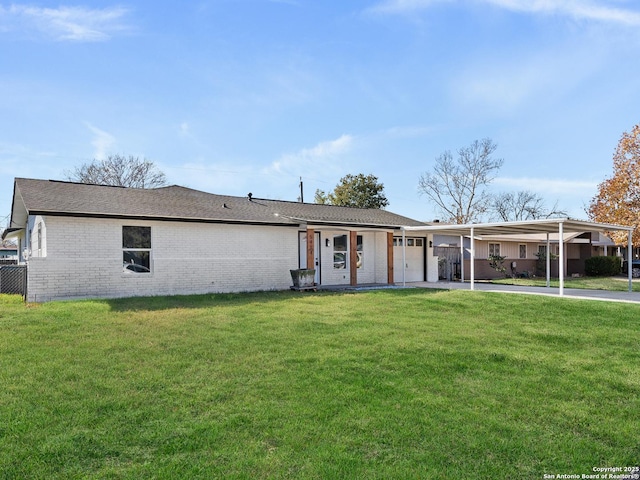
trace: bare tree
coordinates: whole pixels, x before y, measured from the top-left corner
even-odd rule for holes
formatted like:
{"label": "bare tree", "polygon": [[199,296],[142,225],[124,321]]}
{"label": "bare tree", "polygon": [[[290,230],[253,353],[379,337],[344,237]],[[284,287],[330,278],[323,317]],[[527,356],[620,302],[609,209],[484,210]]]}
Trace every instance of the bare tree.
{"label": "bare tree", "polygon": [[493,197],[491,208],[492,212],[497,219],[503,221],[522,221],[566,216],[567,212],[563,210],[559,209],[557,202],[550,209],[546,207],[544,200],[537,194],[530,191],[520,191],[518,192],[509,192],[499,194]]}
{"label": "bare tree", "polygon": [[153,162],[138,157],[118,155],[110,155],[104,160],[95,160],[77,167],[71,172],[65,172],[66,179],[75,182],[138,188],[153,188],[167,185],[165,174],[158,169]]}
{"label": "bare tree", "polygon": [[479,219],[490,208],[491,196],[484,190],[494,178],[495,173],[499,170],[503,163],[503,159],[496,159],[492,156],[498,146],[489,139],[473,141],[470,146],[458,149],[458,157],[455,161],[450,151],[446,151],[437,158],[433,173],[425,173],[421,175],[418,186],[419,192],[433,200],[447,220],[459,224],[470,223]]}

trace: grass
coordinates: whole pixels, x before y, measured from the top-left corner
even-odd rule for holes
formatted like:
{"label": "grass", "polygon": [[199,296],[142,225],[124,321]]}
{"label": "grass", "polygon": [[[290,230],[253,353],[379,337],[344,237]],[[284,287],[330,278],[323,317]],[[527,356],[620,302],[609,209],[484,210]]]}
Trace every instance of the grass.
{"label": "grass", "polygon": [[0,297],[0,478],[305,478],[541,479],[544,474],[590,474],[593,467],[637,465],[640,454],[640,364],[639,305],[477,292],[409,290],[303,294],[289,292],[23,304],[17,296]]}
{"label": "grass", "polygon": [[[616,276],[614,277],[579,277],[575,278],[571,277],[563,279],[565,288],[587,289],[617,291],[628,291],[628,277]],[[546,287],[546,278],[542,277],[528,278],[509,278],[497,279],[491,280],[491,283],[527,286],[535,286]],[[634,292],[640,292],[640,281],[633,279],[632,284],[632,288]],[[550,278],[550,287],[559,287],[559,280],[556,278]]]}

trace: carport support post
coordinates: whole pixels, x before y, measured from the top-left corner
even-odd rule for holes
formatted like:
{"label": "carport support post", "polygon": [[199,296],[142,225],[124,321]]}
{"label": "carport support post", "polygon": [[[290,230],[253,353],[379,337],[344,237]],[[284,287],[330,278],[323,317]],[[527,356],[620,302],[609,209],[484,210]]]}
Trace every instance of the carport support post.
{"label": "carport support post", "polygon": [[550,250],[550,243],[549,234],[547,231],[546,238],[546,256],[545,254],[546,260],[546,287],[549,288],[550,286],[550,259],[551,255]]}
{"label": "carport support post", "polygon": [[403,260],[402,267],[403,274],[402,275],[403,283],[403,287],[406,287],[406,236],[406,232],[403,226],[402,231],[402,256]]}
{"label": "carport support post", "polygon": [[460,259],[461,264],[460,268],[461,280],[460,278],[461,283],[464,283],[464,236],[460,234],[460,249],[461,261]]}
{"label": "carport support post", "polygon": [[628,234],[628,238],[627,259],[628,281],[628,291],[632,293],[632,247],[633,249],[632,243],[632,239],[633,231],[629,229]]}
{"label": "carport support post", "polygon": [[470,256],[470,290],[474,290],[475,270],[475,254],[474,233],[474,229],[475,228],[471,227],[470,232],[470,251],[471,249]]}
{"label": "carport support post", "polygon": [[564,295],[564,247],[563,226],[563,222],[559,222],[559,247],[560,245],[559,254],[559,295],[562,296]]}

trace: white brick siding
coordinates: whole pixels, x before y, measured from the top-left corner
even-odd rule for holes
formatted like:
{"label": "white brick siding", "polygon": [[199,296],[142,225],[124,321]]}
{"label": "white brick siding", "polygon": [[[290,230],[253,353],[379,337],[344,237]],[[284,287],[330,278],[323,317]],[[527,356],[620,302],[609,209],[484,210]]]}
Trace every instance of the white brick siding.
{"label": "white brick siding", "polygon": [[[363,266],[357,270],[357,284],[378,283],[387,284],[386,231],[379,232],[356,232],[362,236],[363,246]],[[321,235],[321,276],[323,285],[350,285],[349,245],[347,249],[347,260],[345,269],[334,269],[333,257],[334,249],[334,235],[347,235],[347,245],[350,237],[349,231],[341,230],[322,230]],[[329,239],[330,246],[326,246],[326,239]]]}
{"label": "white brick siding", "polygon": [[[284,227],[166,222],[148,222],[124,220],[60,217],[46,216],[43,220],[46,226],[46,257],[30,257],[28,272],[28,301],[45,301],[65,298],[114,297],[287,289],[291,283],[289,270],[297,268],[298,258],[297,229]],[[151,274],[123,273],[122,225],[150,226],[152,235]]]}

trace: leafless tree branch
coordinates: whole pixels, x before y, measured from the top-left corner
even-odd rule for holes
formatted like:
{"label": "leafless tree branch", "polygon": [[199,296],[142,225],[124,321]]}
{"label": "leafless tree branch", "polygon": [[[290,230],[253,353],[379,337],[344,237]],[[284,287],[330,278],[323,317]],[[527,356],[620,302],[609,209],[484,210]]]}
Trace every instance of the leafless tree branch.
{"label": "leafless tree branch", "polygon": [[158,169],[153,162],[138,157],[118,155],[110,155],[104,160],[96,160],[89,162],[64,173],[67,180],[83,183],[141,188],[154,188],[166,185],[167,183],[165,174]]}

